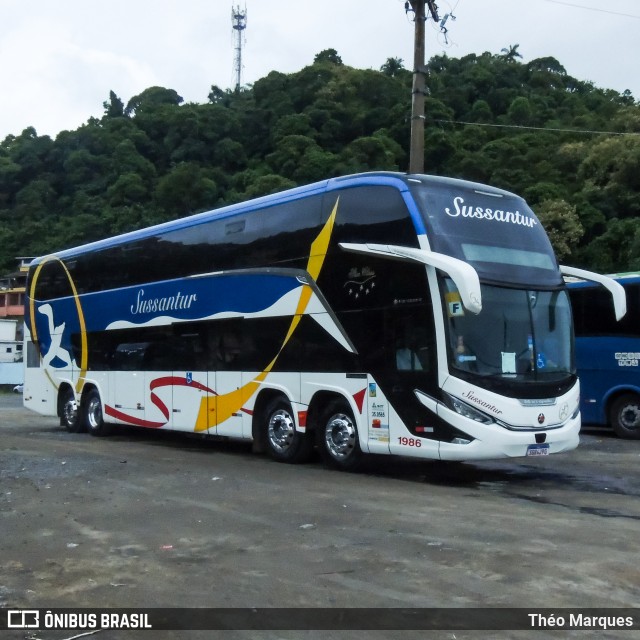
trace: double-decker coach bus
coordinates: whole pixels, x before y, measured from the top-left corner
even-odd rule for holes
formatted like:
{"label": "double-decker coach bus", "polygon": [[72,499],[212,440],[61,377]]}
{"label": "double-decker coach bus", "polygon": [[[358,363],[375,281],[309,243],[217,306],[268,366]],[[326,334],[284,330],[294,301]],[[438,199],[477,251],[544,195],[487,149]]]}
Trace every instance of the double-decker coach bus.
{"label": "double-decker coach bus", "polygon": [[571,311],[562,276],[545,231],[521,197],[484,185],[448,178],[380,172],[341,177],[178,220],[39,258],[32,263],[27,283],[25,405],[41,413],[59,416],[66,429],[104,436],[115,423],[247,439],[279,461],[301,462],[316,448],[330,466],[353,469],[365,454],[392,454],[442,460],[471,460],[556,453],[577,447],[580,426],[578,385],[573,359]]}

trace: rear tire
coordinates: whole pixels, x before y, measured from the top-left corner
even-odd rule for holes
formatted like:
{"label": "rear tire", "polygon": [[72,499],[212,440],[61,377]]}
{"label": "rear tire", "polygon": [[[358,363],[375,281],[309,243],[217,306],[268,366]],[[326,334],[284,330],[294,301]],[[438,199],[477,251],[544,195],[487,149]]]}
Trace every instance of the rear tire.
{"label": "rear tire", "polygon": [[83,399],[82,406],[82,410],[83,420],[87,430],[91,435],[99,437],[109,435],[112,429],[111,425],[104,422],[102,408],[102,404],[98,390],[94,388],[89,391]]}
{"label": "rear tire", "polygon": [[291,404],[283,397],[277,397],[267,405],[264,416],[263,437],[263,445],[274,460],[287,463],[299,463],[306,462],[310,457],[313,450],[313,441],[309,433],[297,432]]}
{"label": "rear tire", "polygon": [[627,439],[640,439],[640,396],[633,393],[629,393],[619,397],[613,402],[610,412],[610,422],[614,431],[619,437]]}
{"label": "rear tire", "polygon": [[65,427],[70,433],[79,433],[85,430],[82,422],[77,402],[73,390],[67,386],[60,396],[60,417],[61,425]]}
{"label": "rear tire", "polygon": [[363,460],[364,455],[360,447],[357,427],[351,409],[344,400],[334,400],[328,404],[321,417],[317,434],[317,444],[322,458],[327,466],[344,471],[353,471],[359,468]]}

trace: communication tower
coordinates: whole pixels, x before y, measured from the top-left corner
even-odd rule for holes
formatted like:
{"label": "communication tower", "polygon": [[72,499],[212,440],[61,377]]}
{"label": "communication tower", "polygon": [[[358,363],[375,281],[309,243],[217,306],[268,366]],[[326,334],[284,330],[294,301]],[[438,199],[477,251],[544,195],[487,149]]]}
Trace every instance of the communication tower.
{"label": "communication tower", "polygon": [[238,5],[232,9],[232,25],[234,32],[234,50],[235,48],[234,65],[235,89],[238,92],[241,86],[242,66],[242,51],[245,41],[245,36],[244,32],[247,25],[247,14],[246,5],[243,11]]}

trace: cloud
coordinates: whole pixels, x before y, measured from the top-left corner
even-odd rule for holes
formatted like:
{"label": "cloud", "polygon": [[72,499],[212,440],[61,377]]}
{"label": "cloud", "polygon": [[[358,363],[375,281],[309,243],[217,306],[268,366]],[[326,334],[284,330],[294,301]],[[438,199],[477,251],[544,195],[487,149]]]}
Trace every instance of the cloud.
{"label": "cloud", "polygon": [[[287,0],[167,0],[157,4],[128,0],[91,1],[83,0],[0,0],[0,85],[4,89],[0,108],[0,138],[33,125],[40,134],[56,135],[61,129],[75,129],[91,117],[100,117],[111,89],[125,102],[154,84],[176,90],[188,102],[205,102],[212,84],[225,89],[234,86],[232,5],[247,6],[248,18],[244,56],[243,83],[251,84],[274,70],[289,74],[311,64],[317,52],[335,48],[346,65],[377,70],[390,57],[402,58],[406,67],[412,69],[414,24],[405,15],[404,0],[363,3],[341,0],[325,0],[321,3],[293,3]],[[640,77],[635,70],[640,53],[640,11],[637,0],[612,0],[605,10],[597,12],[546,0],[438,0],[440,16],[455,10],[446,39],[432,20],[426,24],[426,57],[445,53],[452,58],[487,51],[498,55],[502,48],[517,44],[525,62],[538,57],[555,56],[571,75],[620,92],[628,88],[640,99]],[[612,14],[609,10],[639,16],[635,18]]]}
{"label": "cloud", "polygon": [[0,42],[0,59],[13,61],[0,69],[0,85],[7,88],[3,102],[3,118],[17,124],[19,131],[35,124],[39,133],[53,133],[66,128],[76,128],[90,117],[102,115],[101,102],[95,100],[100,94],[104,102],[112,88],[126,92],[140,90],[155,83],[156,77],[152,67],[144,61],[109,51],[81,45],[73,41],[70,25],[57,21],[47,21],[37,18],[12,32]]}

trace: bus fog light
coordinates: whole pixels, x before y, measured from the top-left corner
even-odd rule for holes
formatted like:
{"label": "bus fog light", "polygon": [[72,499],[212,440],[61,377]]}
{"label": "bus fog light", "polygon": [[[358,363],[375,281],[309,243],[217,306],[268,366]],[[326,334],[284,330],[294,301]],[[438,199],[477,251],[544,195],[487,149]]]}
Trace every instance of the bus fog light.
{"label": "bus fog light", "polygon": [[464,438],[456,437],[450,442],[453,444],[459,444],[464,445],[469,444],[472,442],[469,440]]}

